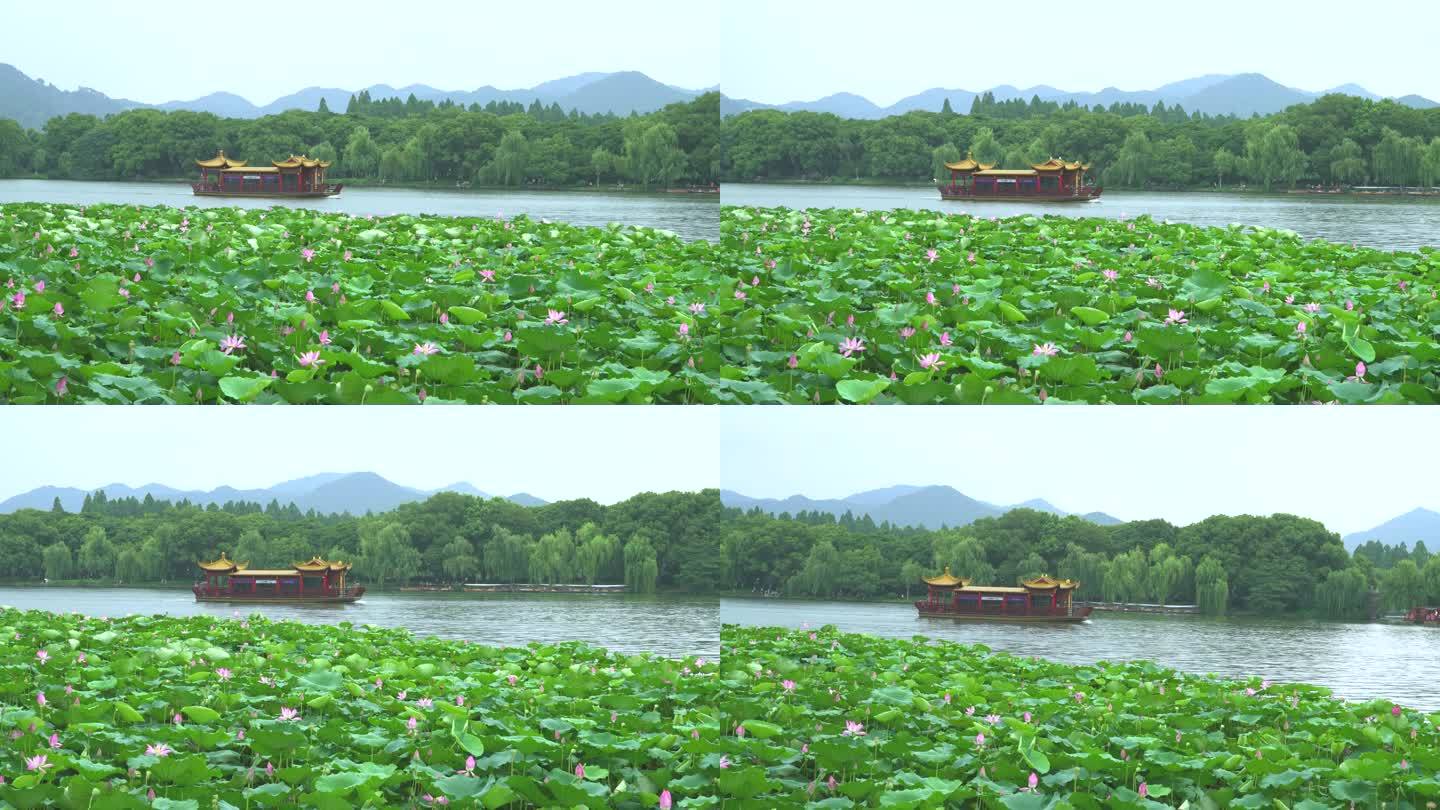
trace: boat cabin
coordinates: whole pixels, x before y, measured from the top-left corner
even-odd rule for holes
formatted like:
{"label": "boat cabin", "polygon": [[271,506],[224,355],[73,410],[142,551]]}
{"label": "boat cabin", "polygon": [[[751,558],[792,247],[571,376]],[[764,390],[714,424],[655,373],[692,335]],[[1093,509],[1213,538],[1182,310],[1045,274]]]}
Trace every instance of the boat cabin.
{"label": "boat cabin", "polygon": [[195,161],[201,172],[200,180],[192,186],[195,194],[277,196],[327,196],[338,192],[339,187],[325,183],[325,170],[330,166],[330,162],[293,154],[281,161],[272,161],[270,166],[249,166],[245,161],[228,158],[221,149],[214,158]]}
{"label": "boat cabin", "polygon": [[1088,199],[1100,196],[1100,189],[1089,182],[1086,173],[1091,166],[1053,157],[1042,163],[1034,164],[1028,169],[996,169],[993,164],[982,164],[967,153],[965,160],[944,163],[951,174],[950,184],[939,187],[943,199],[1048,199],[1053,200]]}
{"label": "boat cabin", "polygon": [[918,611],[924,616],[981,617],[1022,620],[1027,619],[1055,620],[1082,619],[1090,613],[1089,608],[1075,609],[1072,598],[1079,581],[1042,576],[1024,581],[1019,586],[971,585],[971,579],[953,576],[948,565],[940,576],[923,578],[927,588],[926,600],[915,603]]}
{"label": "boat cabin", "polygon": [[308,561],[295,563],[293,567],[282,569],[263,569],[249,568],[248,563],[232,561],[223,553],[214,561],[196,563],[202,572],[202,581],[195,583],[194,590],[199,601],[261,601],[274,599],[280,601],[349,601],[346,597],[352,595],[358,597],[363,588],[347,586],[346,577],[353,564],[313,557]]}

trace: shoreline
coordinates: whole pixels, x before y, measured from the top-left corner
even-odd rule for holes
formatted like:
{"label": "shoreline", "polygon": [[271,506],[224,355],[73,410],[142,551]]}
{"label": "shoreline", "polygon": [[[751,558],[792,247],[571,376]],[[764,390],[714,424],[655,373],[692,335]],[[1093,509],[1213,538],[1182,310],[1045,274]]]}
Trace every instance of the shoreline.
{"label": "shoreline", "polygon": [[[611,187],[587,185],[573,186],[534,186],[476,185],[458,186],[452,183],[430,182],[379,182],[364,179],[326,178],[334,183],[352,188],[468,192],[514,192],[604,194],[692,198],[708,199],[720,197],[719,186],[713,189],[669,188]],[[77,183],[134,183],[158,185],[183,184],[188,188],[195,178],[183,177],[145,178],[112,178],[90,179],[60,178],[33,175],[31,176],[0,178],[0,181],[31,181]]]}
{"label": "shoreline", "polygon": [[[1204,194],[1242,195],[1255,197],[1344,199],[1351,200],[1392,199],[1440,201],[1440,192],[1424,193],[1392,192],[1313,192],[1302,190],[1266,190],[1254,188],[1213,188],[1151,189],[1116,186],[1106,186],[1105,191],[1129,194],[1167,194],[1171,195]],[[721,180],[722,195],[725,186],[794,186],[817,187],[935,189],[935,183],[868,178],[855,180],[820,180],[784,179],[753,181]]]}

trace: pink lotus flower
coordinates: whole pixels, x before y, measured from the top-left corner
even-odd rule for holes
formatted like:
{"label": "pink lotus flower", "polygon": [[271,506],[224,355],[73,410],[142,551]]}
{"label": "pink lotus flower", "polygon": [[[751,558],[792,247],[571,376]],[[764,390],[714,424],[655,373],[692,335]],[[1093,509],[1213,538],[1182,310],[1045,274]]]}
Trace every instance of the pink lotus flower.
{"label": "pink lotus flower", "polygon": [[1395,717],[1399,717],[1402,713],[1402,708],[1398,705],[1392,705],[1391,714]]}
{"label": "pink lotus flower", "polygon": [[349,249],[343,252],[343,261],[350,261],[352,258],[352,253]]}
{"label": "pink lotus flower", "polygon": [[1032,771],[1027,780],[1028,788],[1031,792],[1035,791],[1038,785],[1038,775]]}
{"label": "pink lotus flower", "polygon": [[166,744],[162,742],[157,744],[148,745],[145,750],[145,754],[162,758],[167,756],[173,752],[171,748]]}
{"label": "pink lotus flower", "polygon": [[148,257],[144,260],[147,268],[153,268],[155,263],[153,257]]}
{"label": "pink lotus flower", "polygon": [[18,291],[11,296],[13,307],[17,310],[23,310],[25,306],[26,296],[23,291]]}
{"label": "pink lotus flower", "polygon": [[48,757],[43,753],[24,759],[25,764],[27,771],[42,771],[49,766]]}
{"label": "pink lotus flower", "polygon": [[304,298],[307,303],[316,303],[316,297],[313,292],[313,290],[307,290],[305,294]]}
{"label": "pink lotus flower", "polygon": [[933,291],[927,291],[926,296],[926,303],[933,306],[937,304],[937,300],[935,295]]}
{"label": "pink lotus flower", "polygon": [[439,347],[431,342],[417,343],[414,348],[412,354],[427,356],[434,355],[440,351]]}
{"label": "pink lotus flower", "polygon": [[736,725],[735,733],[738,738],[743,738],[745,735],[745,730],[743,725]]}
{"label": "pink lotus flower", "polygon": [[43,293],[45,289],[46,284],[43,279],[35,282],[34,288],[37,293]]}
{"label": "pink lotus flower", "polygon": [[1170,309],[1165,322],[1166,325],[1183,324],[1189,323],[1183,310],[1178,310]]}
{"label": "pink lotus flower", "polygon": [[538,381],[542,379],[544,375],[544,371],[541,365],[537,363],[534,370],[535,378]]}
{"label": "pink lotus flower", "polygon": [[231,671],[227,668],[221,667],[216,670],[217,676],[223,681],[228,681],[232,676]]}
{"label": "pink lotus flower", "polygon": [[1103,277],[1108,281],[1113,282],[1118,279],[1118,271],[1111,269],[1105,269],[1102,273]]}
{"label": "pink lotus flower", "polygon": [[562,325],[568,323],[565,311],[550,309],[544,322],[544,325]]}
{"label": "pink lotus flower", "polygon": [[36,657],[42,665],[48,661],[49,657],[49,653],[45,650],[42,649],[37,651]]}
{"label": "pink lotus flower", "polygon": [[327,346],[332,343],[332,339],[328,330],[322,330],[319,336],[319,343],[323,346]]}
{"label": "pink lotus flower", "polygon": [[681,323],[678,328],[678,333],[680,337],[687,337],[689,334],[689,325],[685,323]]}
{"label": "pink lotus flower", "polygon": [[839,345],[840,353],[845,357],[849,357],[855,352],[863,352],[865,348],[863,341],[857,338],[851,337],[841,341]]}
{"label": "pink lotus flower", "polygon": [[1137,790],[1138,795],[1142,798],[1148,797],[1148,787],[1147,783],[1143,781],[1139,783]]}
{"label": "pink lotus flower", "polygon": [[281,713],[278,719],[284,721],[296,721],[300,719],[298,712],[294,709],[286,707],[281,707]]}
{"label": "pink lotus flower", "polygon": [[233,335],[228,335],[221,340],[220,345],[223,354],[230,355],[233,351],[247,349],[243,336]]}
{"label": "pink lotus flower", "polygon": [[64,309],[62,303],[56,302],[53,307],[53,314],[57,317],[62,317],[64,314]]}
{"label": "pink lotus flower", "polygon": [[128,287],[119,287],[118,294],[127,299],[132,295]]}
{"label": "pink lotus flower", "polygon": [[673,800],[670,791],[667,789],[660,792],[658,804],[659,810],[672,810],[673,804]]}
{"label": "pink lotus flower", "polygon": [[1306,332],[1307,327],[1305,321],[1299,321],[1296,325],[1296,332],[1302,335]]}
{"label": "pink lotus flower", "polygon": [[1047,342],[1043,344],[1035,344],[1032,350],[1032,355],[1037,356],[1044,356],[1051,357],[1056,356],[1059,352],[1059,348],[1053,343]]}
{"label": "pink lotus flower", "polygon": [[309,248],[305,248],[300,252],[303,258],[306,262],[310,262],[313,258],[315,254],[314,250]]}
{"label": "pink lotus flower", "polygon": [[585,771],[583,763],[578,763],[575,768],[575,776],[580,779],[585,779]]}
{"label": "pink lotus flower", "polygon": [[982,731],[976,735],[975,740],[975,745],[978,747],[984,747],[985,743],[985,736]]}
{"label": "pink lotus flower", "polygon": [[845,730],[841,732],[841,736],[865,736],[866,734],[861,723],[853,721],[847,720]]}
{"label": "pink lotus flower", "polygon": [[38,705],[43,707],[47,705],[47,701],[44,692],[37,692],[36,697],[36,701]]}
{"label": "pink lotus flower", "polygon": [[796,690],[796,684],[793,680],[785,679],[781,685],[785,692],[792,693]]}
{"label": "pink lotus flower", "polygon": [[1025,711],[1022,716],[1023,721],[1027,724],[1031,722],[1032,715],[1029,711]]}
{"label": "pink lotus flower", "polygon": [[297,356],[297,361],[301,367],[312,367],[317,368],[326,362],[320,358],[320,353],[317,351],[310,351]]}
{"label": "pink lotus flower", "polygon": [[938,257],[938,252],[934,248],[927,250],[926,254],[927,260],[931,263],[935,262]]}
{"label": "pink lotus flower", "polygon": [[918,357],[919,364],[922,369],[938,369],[944,366],[945,362],[940,359],[939,353],[930,353]]}
{"label": "pink lotus flower", "polygon": [[433,700],[429,698],[419,698],[416,702],[419,707],[423,708],[428,709],[433,707]]}
{"label": "pink lotus flower", "polygon": [[787,366],[792,370],[798,368],[798,356],[792,353],[787,362]]}
{"label": "pink lotus flower", "polygon": [[721,769],[729,769],[731,762],[727,755],[722,754],[718,764]]}
{"label": "pink lotus flower", "polygon": [[413,734],[417,728],[418,722],[416,717],[412,716],[407,719],[406,726],[409,732]]}
{"label": "pink lotus flower", "polygon": [[1130,331],[1126,331],[1123,336],[1122,341],[1127,343],[1133,341],[1133,333]]}

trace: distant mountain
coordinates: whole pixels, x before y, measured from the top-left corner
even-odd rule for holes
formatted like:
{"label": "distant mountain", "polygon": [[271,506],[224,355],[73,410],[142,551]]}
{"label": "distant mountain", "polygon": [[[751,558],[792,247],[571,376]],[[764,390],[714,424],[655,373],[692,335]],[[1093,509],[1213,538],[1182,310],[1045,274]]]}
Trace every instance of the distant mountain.
{"label": "distant mountain", "polygon": [[1372,539],[1388,545],[1396,545],[1406,543],[1413,547],[1415,542],[1423,540],[1430,549],[1440,546],[1440,513],[1419,507],[1370,529],[1352,533],[1342,538],[1348,551]]}
{"label": "distant mountain", "polygon": [[[283,482],[264,489],[242,490],[227,486],[207,491],[184,491],[158,484],[149,484],[139,487],[115,484],[100,487],[110,499],[132,497],[143,500],[148,495],[156,499],[175,502],[185,500],[201,506],[236,501],[256,502],[267,505],[272,499],[283,505],[294,504],[304,512],[312,509],[324,514],[380,512],[391,510],[404,503],[423,500],[438,492],[453,492],[480,497],[494,497],[465,482],[460,482],[430,491],[401,486],[373,473],[325,473]],[[81,508],[85,497],[95,491],[75,488],[44,486],[0,502],[0,513],[10,513],[23,509],[50,509],[55,498],[59,498],[66,511],[75,512]],[[506,499],[523,506],[540,506],[547,502],[526,493],[520,493]]]}
{"label": "distant mountain", "polygon": [[[839,516],[849,512],[856,516],[869,515],[874,522],[905,526],[921,526],[932,529],[967,525],[981,518],[998,516],[1013,509],[1026,508],[1063,516],[1070,514],[1041,499],[1034,499],[1010,506],[999,506],[974,499],[948,486],[897,486],[857,493],[840,499],[813,499],[798,495],[782,499],[753,498],[728,490],[720,490],[723,505],[748,511],[757,508],[769,514],[793,514],[803,511],[820,512]],[[1092,512],[1079,517],[1100,525],[1112,525],[1123,521],[1104,513]]]}
{"label": "distant mountain", "polygon": [[[770,105],[750,100],[721,97],[721,114],[727,116],[753,109],[770,108],[791,111],[803,110],[832,113],[847,118],[876,119],[917,110],[940,111],[947,99],[956,113],[968,114],[976,97],[988,91],[999,101],[1039,98],[1060,103],[1072,102],[1089,107],[1122,103],[1181,105],[1188,111],[1245,117],[1275,113],[1295,104],[1308,102],[1332,92],[1377,100],[1381,97],[1356,84],[1345,84],[1320,92],[1311,92],[1283,86],[1258,73],[1232,75],[1210,74],[1169,83],[1152,90],[1124,91],[1111,87],[1095,92],[1065,91],[1046,84],[1020,88],[1009,85],[1000,85],[984,90],[935,87],[906,97],[887,107],[880,107],[867,99],[850,93],[839,93],[812,101],[799,101]],[[1408,95],[1395,99],[1397,103],[1416,108],[1437,107],[1437,102],[1416,95]]]}
{"label": "distant mountain", "polygon": [[555,103],[568,112],[572,109],[589,114],[613,112],[618,115],[652,112],[672,103],[687,101],[705,92],[666,85],[640,72],[589,72],[547,81],[530,88],[507,90],[486,86],[473,90],[444,90],[420,84],[397,88],[383,83],[355,90],[309,86],[261,106],[231,92],[217,91],[195,99],[170,101],[151,105],[125,99],[113,99],[96,90],[85,88],[68,92],[28,76],[9,64],[0,64],[0,118],[13,118],[28,128],[40,128],[51,117],[76,112],[102,116],[134,108],[151,107],[164,110],[189,110],[233,118],[253,118],[293,110],[317,110],[322,98],[332,112],[343,113],[351,95],[367,90],[372,99],[406,98],[413,93],[417,99],[439,102],[446,99],[465,105],[476,103],[483,106],[493,101],[519,102],[527,105],[538,100],[544,107]]}

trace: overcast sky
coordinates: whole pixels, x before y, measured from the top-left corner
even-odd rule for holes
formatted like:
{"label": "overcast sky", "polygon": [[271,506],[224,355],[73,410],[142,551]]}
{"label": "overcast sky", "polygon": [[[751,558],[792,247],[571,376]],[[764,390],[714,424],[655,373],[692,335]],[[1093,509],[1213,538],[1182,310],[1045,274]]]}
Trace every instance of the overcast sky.
{"label": "overcast sky", "polygon": [[1354,82],[1380,95],[1399,96],[1415,93],[1440,101],[1440,75],[1433,50],[1417,32],[1440,30],[1440,4],[1431,0],[1369,0],[1361,4],[1331,0],[1211,0],[1203,3],[1175,3],[1152,0],[1024,0],[1015,4],[961,0],[890,0],[878,5],[868,0],[726,0],[724,14],[723,90],[728,96],[770,103],[809,100],[846,90],[885,106],[924,89],[939,87],[977,91],[1003,84],[1025,87],[1046,84],[1070,91],[1097,91],[1109,85],[1125,90],[1153,89],[1168,82],[1210,74],[1261,73],[1284,85],[1314,91]]}
{"label": "overcast sky", "polygon": [[891,485],[948,485],[979,500],[1008,505],[1039,497],[1069,512],[1103,511],[1125,520],[1158,518],[1185,525],[1215,514],[1266,514],[1285,512],[1314,518],[1341,534],[1369,528],[1419,506],[1440,510],[1432,464],[1440,454],[1440,433],[1433,407],[1190,407],[933,407],[724,408],[722,415],[721,487],[751,496],[833,498]]}
{"label": "overcast sky", "polygon": [[502,495],[527,492],[549,501],[586,497],[609,504],[643,491],[695,491],[716,486],[718,460],[717,409],[703,406],[675,407],[328,407],[30,407],[12,406],[0,409],[0,500],[45,484],[93,489],[113,482],[137,486],[153,482],[183,489],[207,490],[226,484],[239,488],[259,488],[315,473],[369,471],[406,486],[430,490],[463,480],[488,493]]}
{"label": "overcast sky", "polygon": [[192,99],[214,91],[230,91],[262,105],[309,85],[353,89],[380,83],[400,87],[417,82],[448,90],[470,90],[486,85],[512,90],[583,72],[637,70],[667,84],[696,89],[719,84],[718,0],[610,0],[528,0],[524,2],[468,2],[464,0],[310,0],[304,2],[261,0],[224,4],[155,0],[124,4],[106,0],[64,0],[33,3],[4,0],[0,20],[0,60],[68,91],[87,85],[108,95],[148,103]]}

